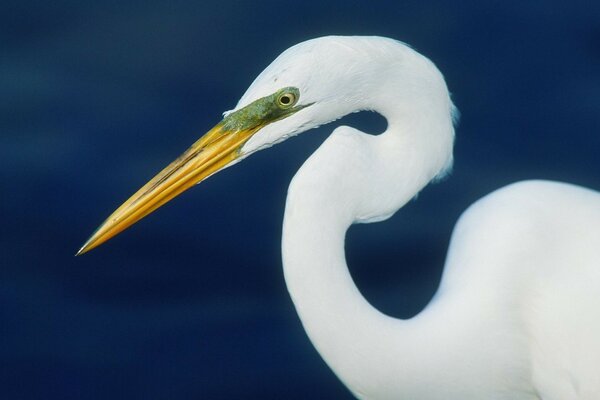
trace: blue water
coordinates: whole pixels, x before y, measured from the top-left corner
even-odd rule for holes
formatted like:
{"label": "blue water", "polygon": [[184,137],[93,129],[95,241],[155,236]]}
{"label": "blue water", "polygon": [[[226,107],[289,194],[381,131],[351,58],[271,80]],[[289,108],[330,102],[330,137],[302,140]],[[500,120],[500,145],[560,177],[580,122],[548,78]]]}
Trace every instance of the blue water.
{"label": "blue water", "polygon": [[[445,1],[295,1],[114,1],[4,1],[0,7],[0,385],[0,399],[265,399],[352,398],[310,345],[286,291],[281,270],[279,242],[287,183],[302,163],[335,126],[329,125],[263,152],[203,183],[107,244],[83,257],[72,257],[87,236],[118,205],[220,119],[221,112],[232,108],[254,77],[282,50],[300,41],[325,34],[377,34],[406,41],[433,60],[443,72],[463,117],[457,131],[455,172],[448,179],[429,188],[390,221],[350,229],[347,254],[352,273],[366,299],[388,314],[409,318],[426,305],[438,283],[452,226],[462,210],[476,199],[502,185],[525,178],[558,179],[600,189],[600,2],[587,1],[555,2]],[[384,125],[376,116],[366,114],[341,122],[376,131]]]}

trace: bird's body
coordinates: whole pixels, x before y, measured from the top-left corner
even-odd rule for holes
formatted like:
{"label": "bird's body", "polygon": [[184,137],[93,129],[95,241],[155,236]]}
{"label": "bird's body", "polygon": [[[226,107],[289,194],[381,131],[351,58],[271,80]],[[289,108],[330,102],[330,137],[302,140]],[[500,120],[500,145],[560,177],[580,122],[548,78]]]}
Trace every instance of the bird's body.
{"label": "bird's body", "polygon": [[[347,223],[331,224],[324,214],[312,219],[300,210],[293,210],[295,188],[290,192],[283,239],[285,275],[288,286],[306,330],[325,360],[357,397],[368,399],[544,399],[597,399],[600,388],[596,366],[600,361],[600,311],[599,305],[600,270],[596,261],[600,258],[600,194],[565,184],[539,181],[517,183],[499,190],[478,201],[464,213],[454,231],[440,288],[431,303],[416,317],[404,321],[382,315],[364,300],[354,285],[342,257]],[[565,236],[575,239],[565,243]]]}
{"label": "bird's body", "polygon": [[282,251],[286,283],[308,335],[329,366],[357,397],[366,399],[465,400],[578,400],[600,398],[600,246],[600,193],[567,184],[539,181],[521,182],[499,190],[472,205],[460,219],[454,231],[440,288],[431,303],[413,319],[401,320],[381,314],[362,297],[349,274],[344,255],[344,236],[350,224],[374,222],[388,218],[418,193],[428,182],[444,174],[452,163],[454,109],[442,75],[429,60],[400,42],[380,37],[325,37],[301,43],[287,50],[257,77],[231,114],[114,213],[82,249],[87,251],[203,178],[260,150],[301,132],[359,110],[376,110],[388,120],[388,129],[376,137],[345,126],[338,128],[295,175],[289,190],[284,221]]}

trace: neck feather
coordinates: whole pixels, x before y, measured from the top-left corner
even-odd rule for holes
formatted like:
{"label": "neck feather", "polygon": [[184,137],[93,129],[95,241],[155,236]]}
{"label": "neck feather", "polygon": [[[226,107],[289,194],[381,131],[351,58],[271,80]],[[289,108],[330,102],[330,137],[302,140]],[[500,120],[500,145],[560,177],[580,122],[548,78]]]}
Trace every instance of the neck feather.
{"label": "neck feather", "polygon": [[[452,122],[453,108],[443,78],[431,62],[406,47],[400,47],[398,62],[379,63],[387,70],[369,70],[369,66],[357,69],[364,73],[359,90],[345,94],[353,108],[338,108],[339,114],[327,116],[323,123],[353,111],[372,110],[381,113],[388,120],[388,130],[379,136],[368,135],[349,127],[339,127],[306,162],[294,177],[289,189],[283,226],[282,253],[286,283],[308,336],[329,366],[357,397],[383,399],[494,399],[507,397],[485,391],[496,383],[510,382],[490,365],[508,356],[498,352],[495,339],[486,336],[491,324],[503,325],[490,317],[490,310],[459,293],[445,290],[417,316],[409,320],[399,320],[382,314],[367,302],[356,287],[347,268],[344,249],[345,234],[350,225],[357,222],[375,222],[388,218],[413,197],[432,179],[451,165],[454,133]],[[390,77],[383,88],[378,76]],[[377,98],[365,98],[364,93],[377,93]],[[482,351],[473,351],[474,344],[480,344]]]}
{"label": "neck feather", "polygon": [[[436,313],[431,306],[415,319],[404,321],[386,316],[371,306],[359,292],[348,271],[344,251],[345,234],[351,224],[357,222],[375,222],[389,217],[413,197],[433,178],[451,163],[453,137],[452,106],[443,78],[430,61],[410,49],[401,47],[397,62],[380,63],[378,69],[369,69],[371,64],[359,69],[363,72],[357,91],[345,94],[355,109],[342,109],[331,119],[356,110],[373,110],[383,115],[388,121],[388,130],[379,136],[371,136],[348,127],[339,127],[307,161],[294,177],[289,189],[284,220],[282,246],[285,279],[290,293],[308,335],[325,360],[338,376],[358,397],[397,398],[400,389],[410,398],[419,398],[425,380],[445,366],[445,350],[435,346],[444,342],[433,336],[444,330],[445,318],[429,318]],[[382,87],[380,77],[382,73],[391,78]],[[434,365],[428,355],[437,352]],[[378,93],[370,99],[364,93]],[[438,383],[444,387],[441,375]]]}
{"label": "neck feather", "polygon": [[[431,311],[423,313],[415,320],[402,321],[382,314],[366,301],[354,283],[346,265],[344,249],[345,233],[353,222],[371,222],[387,218],[416,194],[439,170],[425,164],[427,143],[411,137],[405,133],[410,127],[403,127],[388,116],[388,130],[380,136],[366,135],[346,127],[338,128],[304,165],[294,178],[289,190],[283,228],[282,248],[285,279],[290,293],[303,324],[311,340],[327,363],[344,383],[360,398],[367,398],[373,393],[389,393],[389,398],[396,398],[400,387],[411,398],[418,396],[419,382],[432,374],[435,369],[445,367],[442,359],[435,359],[436,368],[429,364],[430,358],[422,355],[434,353],[435,343],[443,342],[430,336],[449,328],[432,324],[443,324],[445,319],[427,318]],[[436,356],[443,358],[444,351],[440,350]],[[419,126],[413,121],[410,128],[415,129]],[[398,166],[398,160],[404,160],[404,166]],[[378,160],[370,159],[376,153]]]}

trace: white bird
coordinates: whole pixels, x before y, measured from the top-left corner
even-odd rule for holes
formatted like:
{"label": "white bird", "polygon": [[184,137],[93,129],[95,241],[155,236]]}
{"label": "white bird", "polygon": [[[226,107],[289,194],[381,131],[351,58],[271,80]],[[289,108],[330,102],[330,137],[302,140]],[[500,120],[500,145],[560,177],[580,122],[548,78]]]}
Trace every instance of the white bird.
{"label": "white bird", "polygon": [[562,183],[543,181],[519,182],[498,190],[476,202],[460,218],[454,230],[440,287],[431,303],[415,317],[404,321],[381,314],[362,297],[348,272],[344,250],[345,233],[351,224],[376,222],[390,217],[432,180],[446,173],[452,162],[454,108],[442,75],[431,61],[401,42],[381,37],[348,37],[330,36],[307,41],[287,49],[255,79],[232,112],[226,113],[224,119],[113,213],[80,250],[81,254],[100,244],[205,178],[257,151],[358,110],[374,110],[388,119],[387,131],[375,137],[348,126],[340,126],[305,163],[290,183],[283,226],[282,253],[286,283],[306,332],[325,361],[356,397],[363,399],[557,400],[600,399],[600,192]]}

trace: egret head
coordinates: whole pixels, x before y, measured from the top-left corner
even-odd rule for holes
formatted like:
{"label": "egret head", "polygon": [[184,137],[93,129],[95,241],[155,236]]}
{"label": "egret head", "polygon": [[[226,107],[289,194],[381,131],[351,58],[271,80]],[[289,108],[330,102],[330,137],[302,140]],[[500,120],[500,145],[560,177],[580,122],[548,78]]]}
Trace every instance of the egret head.
{"label": "egret head", "polygon": [[[380,38],[376,47],[367,38],[353,37],[326,37],[307,41],[289,48],[270,64],[252,83],[233,110],[224,113],[224,118],[180,156],[140,189],[107,218],[77,253],[82,254],[98,246],[152,212],[186,190],[213,174],[240,161],[254,152],[271,146],[299,133],[336,119],[354,111],[373,109],[384,111],[391,108],[395,109],[414,101],[412,86],[420,90],[418,83],[422,81],[429,85],[439,73],[426,58],[393,40]],[[413,82],[402,91],[390,89],[386,78],[391,70],[407,72],[402,80]],[[404,57],[413,61],[398,65],[398,51]],[[415,74],[410,73],[413,65]],[[445,87],[441,78],[443,92]]]}

